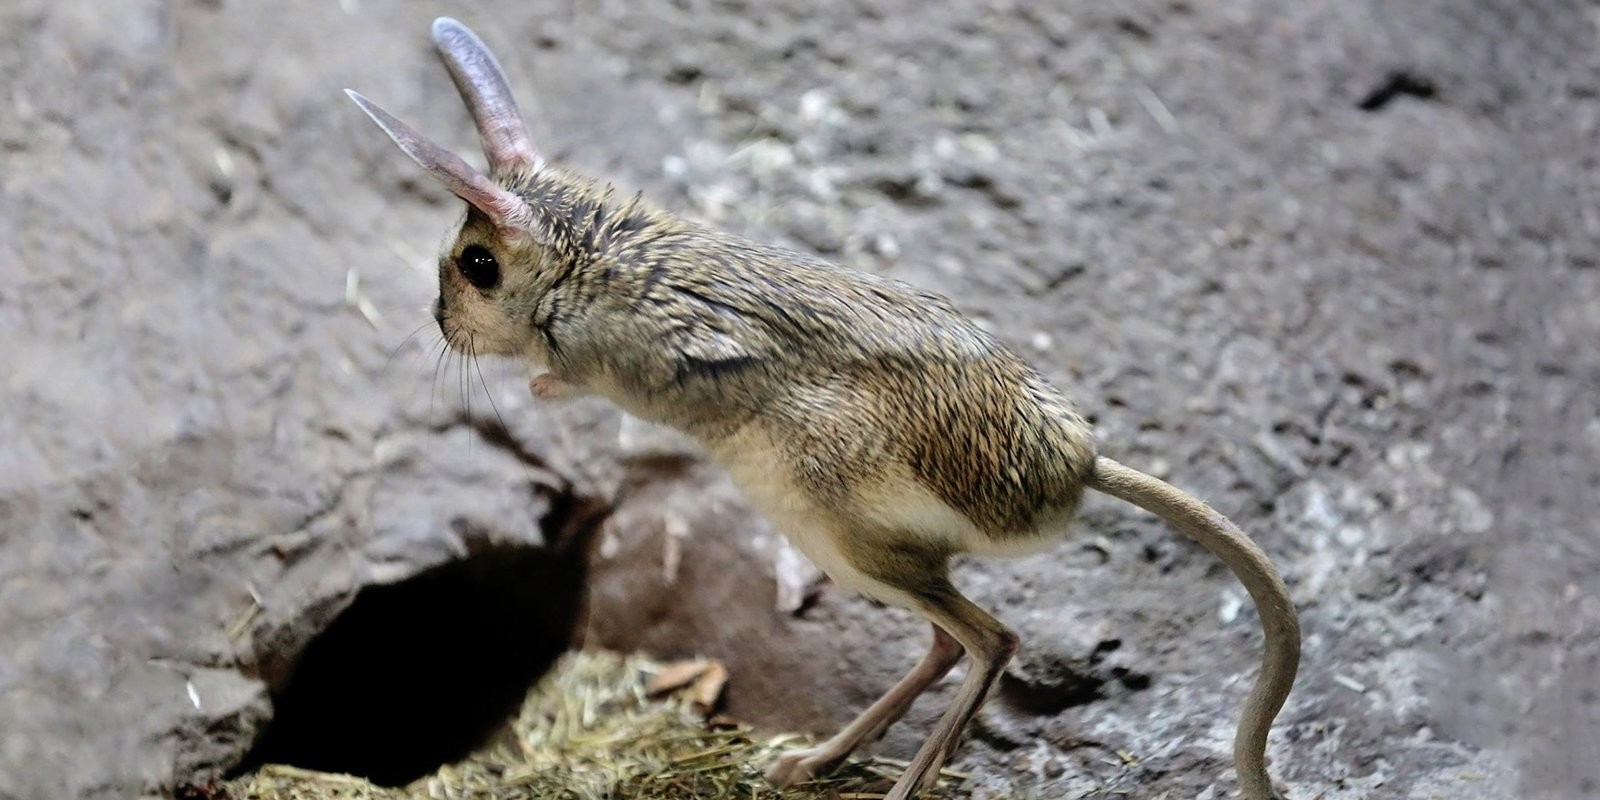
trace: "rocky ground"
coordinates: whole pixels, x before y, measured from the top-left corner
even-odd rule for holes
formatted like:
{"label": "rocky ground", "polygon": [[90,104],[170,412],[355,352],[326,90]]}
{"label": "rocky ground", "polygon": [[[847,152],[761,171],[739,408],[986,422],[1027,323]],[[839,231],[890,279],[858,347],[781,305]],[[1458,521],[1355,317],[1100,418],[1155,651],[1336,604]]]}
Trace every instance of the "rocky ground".
{"label": "rocky ground", "polygon": [[[1097,424],[1105,452],[1183,484],[1235,518],[1283,566],[1306,626],[1305,665],[1271,749],[1291,798],[1576,798],[1600,795],[1600,539],[1594,501],[1600,481],[1600,7],[1584,0],[982,2],[929,4],[906,0],[447,3],[11,0],[0,7],[0,442],[0,798],[124,797],[210,776],[240,761],[275,713],[288,722],[294,661],[363,587],[429,574],[415,596],[359,601],[393,651],[328,694],[408,708],[447,691],[465,703],[539,673],[569,628],[589,553],[588,641],[667,657],[704,652],[730,665],[729,712],[769,728],[824,731],[849,717],[914,661],[927,635],[920,622],[821,585],[687,443],[592,401],[535,405],[517,365],[440,362],[428,320],[434,252],[457,211],[341,95],[350,85],[463,152],[476,152],[470,126],[426,38],[434,14],[456,14],[498,49],[545,152],[698,218],[942,291],[1075,394]],[[959,583],[1023,636],[1024,650],[958,758],[978,797],[1228,797],[1228,739],[1260,647],[1254,613],[1233,579],[1204,552],[1130,507],[1095,499],[1069,542],[1044,556],[961,564]],[[907,755],[950,693],[945,685],[880,747]],[[310,705],[309,728],[338,728],[346,707]],[[395,721],[396,740],[439,734]],[[522,625],[543,650],[497,633]]]}

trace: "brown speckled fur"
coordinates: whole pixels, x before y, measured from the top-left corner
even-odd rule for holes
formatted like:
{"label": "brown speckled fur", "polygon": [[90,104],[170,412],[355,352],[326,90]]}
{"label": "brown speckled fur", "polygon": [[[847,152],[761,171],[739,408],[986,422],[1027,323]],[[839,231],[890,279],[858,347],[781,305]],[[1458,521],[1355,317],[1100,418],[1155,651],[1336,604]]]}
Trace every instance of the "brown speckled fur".
{"label": "brown speckled fur", "polygon": [[[1061,393],[940,297],[898,281],[843,269],[806,255],[731,237],[645,207],[637,200],[621,202],[583,178],[548,167],[538,176],[508,183],[536,209],[559,209],[546,221],[537,279],[525,296],[494,298],[504,307],[523,309],[539,337],[530,343],[554,376],[575,386],[609,386],[635,414],[679,428],[711,445],[742,425],[760,424],[786,445],[783,455],[818,496],[843,500],[853,486],[891,462],[909,465],[919,479],[996,541],[1035,534],[1041,520],[1071,514],[1095,457],[1087,425]],[[447,284],[459,249],[471,243],[501,249],[483,215],[471,214],[455,247],[445,253],[441,269]],[[463,283],[444,306],[447,317],[475,291]],[[502,264],[515,264],[520,254],[501,253]]]}

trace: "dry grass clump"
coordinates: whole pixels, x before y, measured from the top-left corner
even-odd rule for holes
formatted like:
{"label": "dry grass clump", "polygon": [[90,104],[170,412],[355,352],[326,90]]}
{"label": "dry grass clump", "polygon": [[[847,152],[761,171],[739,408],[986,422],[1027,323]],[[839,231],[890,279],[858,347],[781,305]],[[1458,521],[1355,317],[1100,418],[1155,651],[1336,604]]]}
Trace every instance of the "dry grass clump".
{"label": "dry grass clump", "polygon": [[[568,654],[526,699],[518,717],[505,732],[475,755],[401,788],[379,788],[362,779],[277,765],[202,790],[214,797],[235,800],[601,800],[632,798],[665,800],[876,800],[888,790],[902,765],[881,760],[853,760],[832,774],[780,793],[765,782],[761,773],[781,751],[805,744],[800,736],[761,737],[734,721],[706,717],[728,675],[718,663],[706,661],[661,665],[638,656],[591,651]],[[931,800],[949,795],[942,791],[931,794]]]}

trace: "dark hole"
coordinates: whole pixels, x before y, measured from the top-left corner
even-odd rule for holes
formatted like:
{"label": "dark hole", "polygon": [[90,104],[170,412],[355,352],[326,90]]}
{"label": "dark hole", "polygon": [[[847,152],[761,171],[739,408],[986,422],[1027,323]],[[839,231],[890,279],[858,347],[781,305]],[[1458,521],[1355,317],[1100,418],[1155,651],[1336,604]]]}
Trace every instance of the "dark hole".
{"label": "dark hole", "polygon": [[1153,33],[1150,27],[1139,20],[1126,16],[1120,16],[1115,19],[1115,24],[1118,29],[1140,39],[1149,39],[1153,37]]}
{"label": "dark hole", "polygon": [[1396,99],[1407,96],[1422,99],[1433,99],[1437,91],[1433,82],[1423,77],[1402,71],[1392,73],[1370,91],[1357,105],[1360,110],[1371,112],[1380,110]]}
{"label": "dark hole", "polygon": [[1029,715],[1052,716],[1070,708],[1090,703],[1099,697],[1106,680],[1084,661],[1058,660],[1037,658],[1014,665],[1002,675],[997,692],[1000,701],[1012,709]]}
{"label": "dark hole", "polygon": [[425,571],[400,583],[365,588],[331,624],[305,647],[288,679],[272,691],[274,717],[230,778],[271,763],[360,776],[385,787],[403,785],[463,757],[482,744],[515,713],[527,691],[573,643],[582,613],[588,544],[602,516],[582,501],[561,495],[546,520],[554,547],[489,543],[484,537],[469,538],[469,556]]}
{"label": "dark hole", "polygon": [[1098,698],[1104,682],[1091,680],[1065,682],[1060,684],[1038,684],[1021,681],[1008,675],[1002,677],[999,694],[1004,703],[1017,711],[1038,716],[1050,716],[1058,714],[1070,708],[1087,704]]}
{"label": "dark hole", "polygon": [[1152,679],[1148,674],[1133,671],[1125,667],[1114,667],[1111,674],[1128,689],[1132,691],[1143,691],[1150,687]]}
{"label": "dark hole", "polygon": [[670,84],[685,85],[693,83],[703,77],[703,70],[699,65],[685,62],[674,65],[668,69],[665,78]]}

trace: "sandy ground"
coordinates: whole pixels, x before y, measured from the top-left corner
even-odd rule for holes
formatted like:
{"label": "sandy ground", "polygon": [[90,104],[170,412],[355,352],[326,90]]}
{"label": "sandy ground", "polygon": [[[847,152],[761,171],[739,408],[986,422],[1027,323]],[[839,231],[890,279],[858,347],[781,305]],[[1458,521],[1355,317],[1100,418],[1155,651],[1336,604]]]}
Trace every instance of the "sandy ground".
{"label": "sandy ground", "polygon": [[[825,589],[800,605],[807,581],[698,456],[595,403],[534,407],[515,366],[436,370],[426,329],[433,254],[458,208],[375,133],[338,90],[351,85],[465,153],[472,133],[425,36],[433,15],[458,15],[498,49],[546,153],[701,219],[944,292],[1082,400],[1109,454],[1185,485],[1231,515],[1283,565],[1307,629],[1303,674],[1273,740],[1274,769],[1296,798],[1574,798],[1600,796],[1600,390],[1600,6],[1580,0],[982,2],[925,4],[909,0],[450,3],[7,0],[0,9],[0,657],[0,797],[129,796],[213,772],[240,756],[265,718],[274,651],[298,647],[353,590],[459,556],[463,529],[481,525],[535,540],[556,496],[585,485],[616,506],[594,583],[596,640],[612,646],[713,654],[731,663],[733,710],[772,728],[822,729],[845,718],[914,661],[924,630],[916,621]],[[960,583],[1022,634],[1025,651],[959,757],[977,797],[1220,797],[1231,791],[1226,742],[1259,648],[1253,612],[1230,576],[1203,552],[1127,506],[1096,500],[1061,550],[1021,560],[963,563]],[[930,699],[883,746],[907,754],[940,704]],[[667,547],[689,578],[654,586]],[[487,394],[508,429],[488,427]]]}

